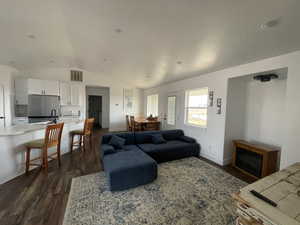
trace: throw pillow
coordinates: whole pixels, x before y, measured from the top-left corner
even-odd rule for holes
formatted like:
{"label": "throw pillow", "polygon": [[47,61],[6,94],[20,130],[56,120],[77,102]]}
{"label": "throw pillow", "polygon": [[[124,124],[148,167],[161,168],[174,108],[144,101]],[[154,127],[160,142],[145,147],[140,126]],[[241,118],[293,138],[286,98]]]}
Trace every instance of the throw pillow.
{"label": "throw pillow", "polygon": [[153,134],[152,137],[152,143],[155,144],[161,144],[166,143],[166,141],[161,134]]}
{"label": "throw pillow", "polygon": [[125,144],[126,141],[127,140],[116,135],[112,135],[111,140],[110,138],[109,144],[113,146],[117,149],[122,149]]}

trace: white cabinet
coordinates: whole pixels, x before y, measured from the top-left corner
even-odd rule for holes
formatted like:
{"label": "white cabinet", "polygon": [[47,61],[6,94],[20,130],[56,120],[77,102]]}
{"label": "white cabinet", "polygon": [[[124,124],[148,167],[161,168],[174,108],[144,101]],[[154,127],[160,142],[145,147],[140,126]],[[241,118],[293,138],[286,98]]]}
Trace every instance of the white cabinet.
{"label": "white cabinet", "polygon": [[59,96],[59,82],[57,81],[44,81],[43,86],[44,90],[44,94],[47,95]]}
{"label": "white cabinet", "polygon": [[43,81],[42,80],[34,79],[28,79],[28,94],[40,95],[44,94],[43,83]]}
{"label": "white cabinet", "polygon": [[70,105],[71,103],[71,91],[69,83],[64,82],[60,82],[60,99],[61,105]]}
{"label": "white cabinet", "polygon": [[50,95],[59,96],[59,82],[57,81],[53,81],[34,79],[28,79],[28,94],[43,95]]}
{"label": "white cabinet", "polygon": [[79,86],[81,85],[71,84],[71,105],[74,105],[79,106],[80,104],[80,90],[81,86]]}
{"label": "white cabinet", "polygon": [[60,82],[60,93],[61,105],[69,105],[78,106],[80,105],[80,101],[81,93],[80,95],[81,86],[77,84],[75,84],[64,82]]}
{"label": "white cabinet", "polygon": [[28,80],[23,78],[19,78],[14,81],[15,95],[15,104],[18,105],[27,105],[28,103]]}

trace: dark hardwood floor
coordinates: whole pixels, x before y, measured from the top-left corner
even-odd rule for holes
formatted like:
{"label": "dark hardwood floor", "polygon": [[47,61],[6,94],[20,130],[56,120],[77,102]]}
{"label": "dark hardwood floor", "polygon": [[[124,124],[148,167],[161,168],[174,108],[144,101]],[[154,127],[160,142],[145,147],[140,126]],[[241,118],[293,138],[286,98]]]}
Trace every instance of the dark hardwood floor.
{"label": "dark hardwood floor", "polygon": [[[93,148],[85,152],[75,151],[71,154],[69,153],[62,156],[62,165],[59,169],[56,160],[50,162],[48,174],[42,171],[38,168],[30,172],[29,176],[22,175],[4,184],[0,185],[0,225],[60,225],[62,224],[71,184],[72,178],[101,171],[102,168],[99,151],[100,140],[103,133],[108,132],[105,130],[95,130],[93,137]],[[222,167],[205,159],[201,158],[207,162],[230,173],[231,174],[247,182],[252,182],[254,181],[229,166]]]}

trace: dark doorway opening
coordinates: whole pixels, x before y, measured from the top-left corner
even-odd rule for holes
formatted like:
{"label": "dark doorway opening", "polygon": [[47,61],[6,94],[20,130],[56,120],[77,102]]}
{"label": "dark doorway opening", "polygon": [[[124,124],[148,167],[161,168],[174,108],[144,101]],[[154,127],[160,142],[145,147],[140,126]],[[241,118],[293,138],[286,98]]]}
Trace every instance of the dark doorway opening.
{"label": "dark doorway opening", "polygon": [[102,96],[98,96],[90,95],[88,97],[88,114],[89,118],[95,118],[95,127],[103,128],[102,127]]}

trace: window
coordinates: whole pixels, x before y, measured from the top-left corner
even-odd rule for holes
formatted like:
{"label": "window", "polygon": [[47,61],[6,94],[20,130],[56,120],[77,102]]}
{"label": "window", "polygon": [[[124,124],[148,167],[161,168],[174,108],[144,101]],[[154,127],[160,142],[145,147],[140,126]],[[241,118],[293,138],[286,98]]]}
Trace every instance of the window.
{"label": "window", "polygon": [[190,90],[186,92],[186,102],[185,119],[185,123],[189,125],[197,126],[202,127],[206,127],[207,125],[207,113],[208,93],[208,88],[202,88],[200,89]]}
{"label": "window", "polygon": [[168,105],[167,120],[167,124],[170,125],[175,125],[176,109],[176,96],[168,96]]}
{"label": "window", "polygon": [[153,115],[151,116],[155,117],[158,116],[158,96],[156,93],[155,95],[151,95],[147,96],[147,116]]}

